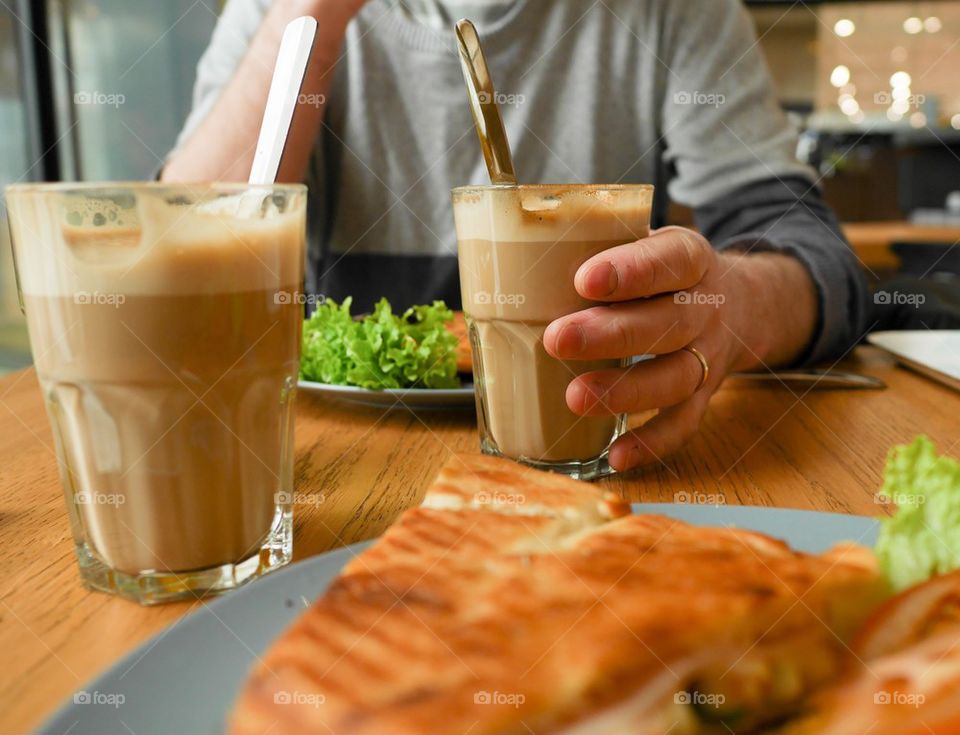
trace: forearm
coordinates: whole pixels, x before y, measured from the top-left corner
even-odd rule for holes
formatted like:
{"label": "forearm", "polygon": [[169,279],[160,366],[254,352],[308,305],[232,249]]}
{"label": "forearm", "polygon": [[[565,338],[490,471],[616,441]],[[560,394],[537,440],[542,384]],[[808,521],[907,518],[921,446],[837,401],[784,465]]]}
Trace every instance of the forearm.
{"label": "forearm", "polygon": [[720,278],[729,282],[723,290],[730,294],[730,322],[724,321],[722,326],[731,331],[735,345],[739,346],[738,357],[731,369],[740,371],[794,365],[807,351],[814,338],[819,319],[819,309],[816,288],[806,268],[792,256],[775,253],[746,254],[741,252],[727,252],[720,257],[724,275]]}
{"label": "forearm", "polygon": [[[762,181],[734,192],[721,201],[696,210],[698,227],[715,247],[725,252],[746,251],[749,259],[762,257],[770,262],[747,265],[747,271],[755,270],[757,276],[750,285],[775,303],[761,317],[783,336],[768,344],[771,353],[764,361],[770,366],[814,362],[840,357],[861,338],[868,318],[868,293],[864,275],[833,214],[808,180],[797,177]],[[795,331],[803,332],[810,313],[803,305],[810,294],[813,299],[814,325],[804,348],[789,355]],[[787,260],[769,259],[766,253],[779,255]]]}
{"label": "forearm", "polygon": [[301,101],[296,108],[278,176],[281,182],[299,182],[303,180],[313,147],[320,128],[337,58],[340,52],[347,24],[363,3],[356,0],[281,0],[273,3],[242,61],[210,112],[194,133],[164,167],[161,177],[163,181],[245,181],[249,175],[277,54],[284,29],[292,19],[310,14],[318,19],[318,28],[311,59],[301,90]]}

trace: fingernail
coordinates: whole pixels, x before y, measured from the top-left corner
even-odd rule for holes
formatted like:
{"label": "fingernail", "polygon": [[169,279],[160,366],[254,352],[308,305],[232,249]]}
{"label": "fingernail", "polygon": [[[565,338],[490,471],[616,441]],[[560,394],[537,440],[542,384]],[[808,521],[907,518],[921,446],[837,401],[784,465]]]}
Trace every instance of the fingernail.
{"label": "fingernail", "polygon": [[617,472],[625,472],[635,467],[640,463],[641,457],[639,449],[635,444],[628,447],[623,447],[615,445],[611,450],[609,456],[611,465]]}
{"label": "fingernail", "polygon": [[586,292],[592,296],[599,297],[611,296],[617,289],[619,285],[619,277],[617,271],[610,262],[605,262],[593,266],[585,275],[583,281],[583,285]]}
{"label": "fingernail", "polygon": [[640,465],[642,456],[639,447],[633,444],[626,453],[623,465],[620,471],[627,471],[635,468]]}
{"label": "fingernail", "polygon": [[581,382],[585,393],[582,397],[582,410],[587,411],[591,410],[599,406],[606,408],[606,397],[609,390],[606,385],[596,380],[584,379]]}
{"label": "fingernail", "polygon": [[579,324],[573,323],[563,327],[559,333],[556,340],[556,353],[562,357],[572,357],[582,353],[586,345],[586,341],[584,333]]}

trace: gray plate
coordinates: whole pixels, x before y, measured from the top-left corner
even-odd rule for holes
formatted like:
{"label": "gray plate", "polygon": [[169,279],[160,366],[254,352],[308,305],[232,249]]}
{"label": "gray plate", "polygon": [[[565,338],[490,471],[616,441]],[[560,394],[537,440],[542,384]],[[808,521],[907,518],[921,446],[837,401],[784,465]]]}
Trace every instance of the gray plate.
{"label": "gray plate", "polygon": [[[131,732],[140,735],[187,733],[195,735],[222,733],[226,715],[255,659],[303,610],[307,602],[319,596],[345,563],[366,545],[359,544],[302,561],[214,601],[185,617],[120,660],[117,664],[79,690],[38,732],[47,735],[100,735]],[[815,553],[823,551],[838,541],[849,540],[872,546],[877,530],[875,520],[856,516],[756,507],[659,504],[635,504],[635,512],[658,512],[698,525],[733,526],[757,530],[783,539],[799,550]]]}
{"label": "gray plate", "polygon": [[441,408],[471,406],[475,406],[474,389],[473,383],[465,383],[463,387],[458,389],[398,389],[372,390],[358,387],[329,384],[300,380],[297,387],[302,391],[308,393],[314,393],[355,403],[393,408]]}

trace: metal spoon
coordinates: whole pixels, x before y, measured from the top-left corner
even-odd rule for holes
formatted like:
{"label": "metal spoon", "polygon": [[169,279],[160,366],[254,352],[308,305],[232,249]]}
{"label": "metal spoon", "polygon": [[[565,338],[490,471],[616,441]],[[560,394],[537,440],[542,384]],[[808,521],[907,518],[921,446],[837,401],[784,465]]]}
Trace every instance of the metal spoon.
{"label": "metal spoon", "polygon": [[475,125],[492,184],[517,185],[509,144],[498,105],[495,89],[483,54],[478,33],[470,20],[462,19],[455,24],[461,64],[468,92]]}
{"label": "metal spoon", "polygon": [[833,389],[882,389],[887,387],[884,382],[875,377],[840,371],[808,369],[804,370],[794,370],[775,371],[746,373],[731,373],[730,378],[785,383],[812,384],[814,388]]}

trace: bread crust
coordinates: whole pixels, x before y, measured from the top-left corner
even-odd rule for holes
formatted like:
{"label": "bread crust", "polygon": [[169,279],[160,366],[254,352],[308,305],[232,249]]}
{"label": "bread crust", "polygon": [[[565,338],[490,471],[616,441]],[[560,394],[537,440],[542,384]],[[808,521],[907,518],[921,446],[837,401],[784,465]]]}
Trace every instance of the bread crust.
{"label": "bread crust", "polygon": [[784,731],[783,735],[845,735],[867,731],[872,735],[957,735],[960,731],[960,571],[934,577],[889,599],[874,612],[856,634],[852,644],[856,660],[844,679],[822,692],[811,705],[808,715]]}
{"label": "bread crust", "polygon": [[[848,654],[837,633],[858,624],[878,594],[878,573],[861,555],[816,557],[795,552],[780,541],[752,531],[698,528],[659,515],[629,515],[629,506],[594,486],[490,457],[456,455],[443,468],[419,508],[407,511],[382,539],[351,561],[322,597],[269,648],[245,686],[229,723],[233,735],[312,733],[367,735],[386,733],[580,733],[623,733],[668,720],[690,719],[689,707],[677,706],[678,697],[702,681],[713,682],[744,706],[763,707],[774,716],[794,705],[804,691],[837,674]],[[799,666],[797,691],[779,692],[752,681],[795,639],[804,642],[799,658],[816,656],[818,668]],[[862,601],[859,605],[835,606],[836,597]],[[743,660],[751,664],[745,675],[735,665]]]}

